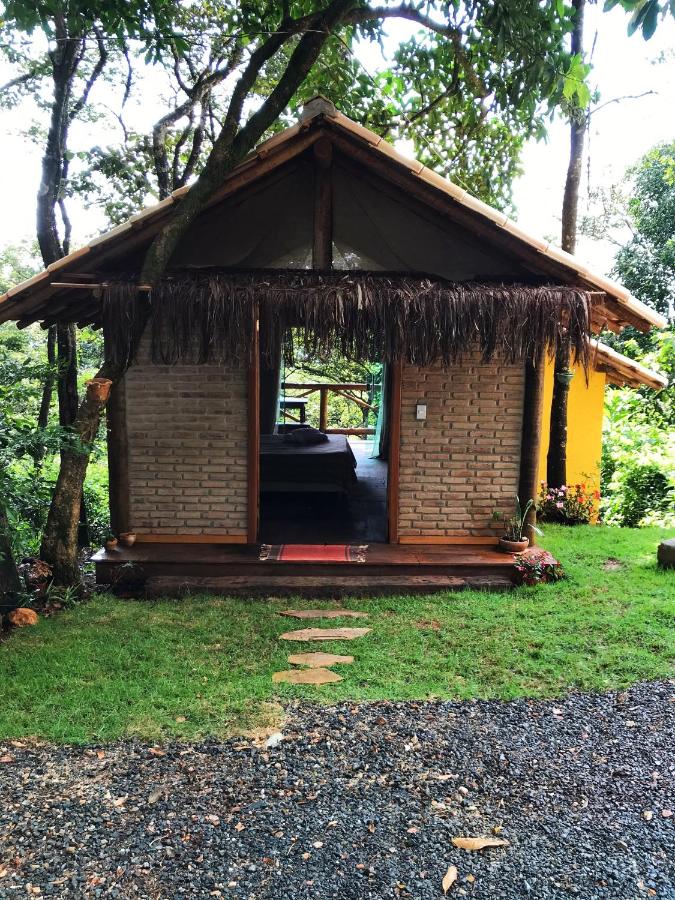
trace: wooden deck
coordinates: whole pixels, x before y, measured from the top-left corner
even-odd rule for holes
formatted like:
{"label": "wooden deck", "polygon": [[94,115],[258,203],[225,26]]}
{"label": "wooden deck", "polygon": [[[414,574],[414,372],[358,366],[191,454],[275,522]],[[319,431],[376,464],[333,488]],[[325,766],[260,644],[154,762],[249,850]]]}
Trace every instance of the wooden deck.
{"label": "wooden deck", "polygon": [[495,547],[482,545],[406,545],[370,544],[365,563],[337,563],[259,561],[259,545],[234,545],[159,543],[138,543],[131,547],[112,551],[100,550],[94,556],[97,584],[112,584],[119,575],[138,578],[146,583],[148,594],[211,591],[242,594],[312,594],[335,595],[359,593],[424,592],[466,588],[505,588],[512,583],[513,557],[498,551]]}

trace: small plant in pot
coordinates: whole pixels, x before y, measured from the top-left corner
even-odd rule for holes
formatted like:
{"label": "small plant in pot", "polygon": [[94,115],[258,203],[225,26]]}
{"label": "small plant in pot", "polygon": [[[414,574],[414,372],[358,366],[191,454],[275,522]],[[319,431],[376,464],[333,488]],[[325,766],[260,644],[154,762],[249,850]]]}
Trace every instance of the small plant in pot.
{"label": "small plant in pot", "polygon": [[531,498],[523,508],[517,496],[514,516],[506,520],[503,536],[499,538],[499,547],[503,552],[512,553],[520,553],[527,549],[530,543],[529,539],[525,534],[526,529],[530,528],[537,534],[543,533],[534,525],[525,523],[530,509],[534,506],[534,502]]}

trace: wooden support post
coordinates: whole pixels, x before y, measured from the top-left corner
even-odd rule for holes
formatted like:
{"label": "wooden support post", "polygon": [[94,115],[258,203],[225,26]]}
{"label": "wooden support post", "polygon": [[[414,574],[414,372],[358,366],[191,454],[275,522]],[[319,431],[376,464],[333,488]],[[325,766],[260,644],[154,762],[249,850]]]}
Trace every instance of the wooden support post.
{"label": "wooden support post", "polygon": [[402,359],[391,363],[390,369],[389,400],[389,453],[387,479],[387,500],[388,540],[390,544],[399,544],[399,479],[400,457],[401,419],[402,378]]}
{"label": "wooden support post", "polygon": [[126,380],[122,378],[113,384],[106,408],[109,485],[109,502],[111,530],[115,535],[131,530],[130,515],[130,495],[129,472],[128,441],[126,415]]}
{"label": "wooden support post", "polygon": [[259,510],[259,468],[260,408],[259,351],[259,312],[257,302],[254,309],[253,337],[248,369],[248,404],[247,408],[248,422],[247,479],[247,542],[253,544],[257,542],[258,536]]}
{"label": "wooden support post", "polygon": [[333,219],[332,152],[332,143],[327,138],[321,138],[314,146],[315,169],[314,210],[313,241],[313,269],[327,271],[332,268]]}
{"label": "wooden support post", "polygon": [[326,433],[328,422],[328,388],[324,387],[320,387],[320,403],[319,426],[319,430]]}
{"label": "wooden support post", "polygon": [[[519,499],[523,506],[531,499],[536,501],[538,496],[539,466],[543,413],[545,361],[543,351],[538,362],[528,361],[525,365],[525,380],[522,428],[519,491]],[[533,506],[527,516],[526,536],[530,539],[531,546],[535,544],[535,533],[530,526],[536,524],[536,511]]]}

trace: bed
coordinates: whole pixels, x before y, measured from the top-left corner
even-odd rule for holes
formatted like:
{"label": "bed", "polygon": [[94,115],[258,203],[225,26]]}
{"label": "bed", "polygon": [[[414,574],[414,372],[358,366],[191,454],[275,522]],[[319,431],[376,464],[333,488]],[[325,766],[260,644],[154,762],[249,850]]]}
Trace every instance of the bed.
{"label": "bed", "polygon": [[260,492],[322,492],[349,494],[356,485],[356,459],[345,435],[329,435],[326,442],[305,446],[294,445],[285,441],[283,435],[261,435],[260,440]]}

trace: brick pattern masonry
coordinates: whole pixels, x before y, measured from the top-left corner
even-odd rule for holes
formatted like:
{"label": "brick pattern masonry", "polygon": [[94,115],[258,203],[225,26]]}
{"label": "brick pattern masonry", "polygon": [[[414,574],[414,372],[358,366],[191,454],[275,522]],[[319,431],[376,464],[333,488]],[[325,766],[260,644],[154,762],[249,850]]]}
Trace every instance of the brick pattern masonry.
{"label": "brick pattern masonry", "polygon": [[237,369],[211,365],[155,366],[149,362],[148,343],[143,340],[138,361],[126,374],[126,408],[129,452],[130,508],[130,527],[139,534],[245,535],[247,522],[247,377],[246,368]]}
{"label": "brick pattern masonry", "polygon": [[[401,537],[421,537],[495,536],[500,530],[493,521],[493,510],[500,510],[506,517],[512,513],[518,486],[525,368],[499,363],[482,364],[478,354],[471,354],[460,364],[445,371],[439,366],[427,368],[404,366],[402,377],[402,413],[401,428],[399,533]],[[415,415],[417,402],[427,403],[427,421],[416,421]]]}

